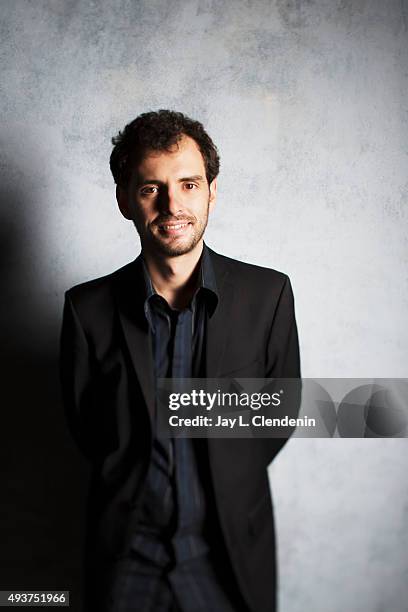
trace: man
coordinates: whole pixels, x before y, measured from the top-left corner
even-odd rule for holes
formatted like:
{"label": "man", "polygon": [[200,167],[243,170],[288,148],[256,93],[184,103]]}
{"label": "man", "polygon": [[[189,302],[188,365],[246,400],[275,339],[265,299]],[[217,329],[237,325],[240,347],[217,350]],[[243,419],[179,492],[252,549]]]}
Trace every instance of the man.
{"label": "man", "polygon": [[288,277],[280,272],[239,262],[215,253],[202,242],[209,215],[216,202],[219,161],[217,150],[201,124],[179,113],[163,110],[140,115],[115,138],[110,162],[119,208],[124,217],[133,222],[140,236],[142,251],[135,261],[105,277],[78,285],[66,292],[61,343],[61,373],[66,414],[72,435],[92,466],[86,552],[86,610],[108,611],[166,612],[170,610],[224,612],[273,612],[276,608],[276,577],[274,530],[267,467],[286,439],[197,439],[160,437],[156,419],[156,383],[161,377],[300,377],[299,352],[292,291]]}

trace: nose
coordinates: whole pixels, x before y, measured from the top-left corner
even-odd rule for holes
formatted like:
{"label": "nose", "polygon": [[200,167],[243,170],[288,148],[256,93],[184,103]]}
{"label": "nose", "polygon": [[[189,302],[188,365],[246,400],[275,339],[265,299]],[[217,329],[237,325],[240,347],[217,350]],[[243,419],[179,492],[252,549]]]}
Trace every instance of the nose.
{"label": "nose", "polygon": [[179,195],[175,189],[169,187],[166,189],[162,190],[160,199],[159,200],[159,204],[161,211],[167,214],[174,216],[182,211],[182,206]]}

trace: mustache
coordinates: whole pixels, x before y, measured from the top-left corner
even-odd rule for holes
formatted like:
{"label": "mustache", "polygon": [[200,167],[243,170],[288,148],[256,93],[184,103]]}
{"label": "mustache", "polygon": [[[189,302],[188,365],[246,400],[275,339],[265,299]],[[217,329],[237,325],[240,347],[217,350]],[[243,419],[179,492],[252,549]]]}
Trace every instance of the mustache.
{"label": "mustache", "polygon": [[184,214],[182,215],[177,216],[171,215],[165,215],[167,216],[162,215],[160,216],[152,222],[152,225],[159,226],[165,224],[173,223],[188,222],[192,222],[196,221],[194,216],[189,216]]}

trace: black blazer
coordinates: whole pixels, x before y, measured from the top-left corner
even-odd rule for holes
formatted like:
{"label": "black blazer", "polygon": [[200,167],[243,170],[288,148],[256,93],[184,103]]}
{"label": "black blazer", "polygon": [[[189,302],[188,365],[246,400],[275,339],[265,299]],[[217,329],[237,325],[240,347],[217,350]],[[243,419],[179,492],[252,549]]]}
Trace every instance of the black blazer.
{"label": "black blazer", "polygon": [[[149,462],[152,442],[152,419],[154,404],[153,359],[147,324],[143,309],[143,282],[140,256],[134,261],[104,277],[75,286],[66,292],[61,339],[61,374],[64,404],[69,429],[79,448],[92,464],[88,509],[86,555],[86,572],[95,575],[124,555],[134,523],[143,482]],[[289,278],[281,272],[236,261],[209,250],[220,298],[216,311],[208,321],[206,343],[206,377],[269,377],[300,378],[300,367],[297,327],[295,321],[293,296]],[[287,440],[280,438],[218,439],[206,439],[211,481],[220,528],[232,569],[249,609],[254,612],[274,612],[276,608],[276,580],[274,526],[267,467]]]}

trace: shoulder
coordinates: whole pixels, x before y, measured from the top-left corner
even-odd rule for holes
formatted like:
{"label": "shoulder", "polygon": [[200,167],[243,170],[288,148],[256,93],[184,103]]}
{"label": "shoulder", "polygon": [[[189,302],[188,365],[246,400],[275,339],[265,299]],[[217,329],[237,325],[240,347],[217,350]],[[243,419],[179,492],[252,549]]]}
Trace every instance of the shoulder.
{"label": "shoulder", "polygon": [[281,271],[245,262],[222,255],[209,249],[212,261],[218,277],[224,275],[236,286],[241,286],[249,290],[253,290],[272,289],[279,292],[286,284],[290,283],[288,275]]}
{"label": "shoulder", "polygon": [[65,291],[65,296],[66,300],[71,302],[75,309],[83,312],[89,309],[95,313],[95,307],[104,307],[112,303],[114,286],[124,277],[130,274],[135,264],[135,260],[106,275],[77,284]]}

